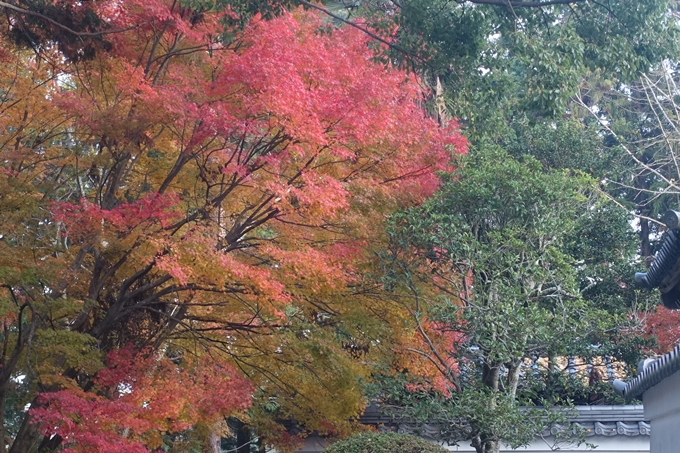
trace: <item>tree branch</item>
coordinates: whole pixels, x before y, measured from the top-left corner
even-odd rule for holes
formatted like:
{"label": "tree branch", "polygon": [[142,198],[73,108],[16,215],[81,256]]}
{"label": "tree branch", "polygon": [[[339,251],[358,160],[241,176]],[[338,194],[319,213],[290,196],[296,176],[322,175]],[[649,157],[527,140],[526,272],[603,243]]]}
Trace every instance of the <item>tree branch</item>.
{"label": "tree branch", "polygon": [[37,17],[74,35],[82,37],[94,37],[109,34],[125,32],[139,27],[142,24],[139,24],[122,29],[116,29],[93,32],[78,32],[40,13],[33,11],[2,1],[0,1],[0,7],[18,12],[22,14]]}
{"label": "tree branch", "polygon": [[[422,58],[410,51],[396,44],[392,43],[358,24],[333,13],[322,7],[306,0],[297,0],[297,2],[307,7],[315,9],[320,11],[327,15],[348,25],[358,29],[372,38],[380,42],[397,51],[422,61]],[[584,0],[575,0],[579,2]]]}

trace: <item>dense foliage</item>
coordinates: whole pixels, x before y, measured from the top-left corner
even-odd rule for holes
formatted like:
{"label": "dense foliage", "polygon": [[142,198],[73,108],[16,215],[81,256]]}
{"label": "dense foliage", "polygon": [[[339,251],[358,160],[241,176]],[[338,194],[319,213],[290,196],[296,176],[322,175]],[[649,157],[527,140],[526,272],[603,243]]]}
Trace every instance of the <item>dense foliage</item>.
{"label": "dense foliage", "polygon": [[[585,175],[563,170],[544,172],[539,162],[528,156],[518,162],[498,148],[477,149],[461,160],[459,166],[439,192],[424,204],[395,216],[390,230],[391,246],[385,260],[388,271],[384,283],[393,289],[394,302],[411,313],[416,338],[409,349],[421,357],[401,364],[404,372],[426,380],[405,385],[416,391],[440,395],[407,397],[399,396],[389,403],[411,406],[418,417],[433,420],[448,420],[444,434],[449,441],[471,440],[479,451],[493,451],[501,440],[514,445],[523,444],[544,427],[540,419],[530,422],[531,412],[520,412],[519,404],[556,404],[564,394],[550,395],[540,384],[555,384],[552,372],[559,357],[605,355],[608,346],[592,347],[608,340],[607,330],[621,328],[627,320],[589,302],[579,281],[583,273],[594,281],[602,258],[580,239],[602,231],[591,219],[611,209],[596,193],[596,184]],[[624,259],[628,236],[619,243],[611,239],[608,245],[623,253],[613,259]],[[533,371],[528,365],[539,358],[546,359],[546,367]],[[628,223],[621,216],[618,224],[607,227],[614,231]]]}
{"label": "dense foliage", "polygon": [[[645,229],[647,214],[623,198],[641,200],[641,192],[632,190],[630,180],[649,179],[655,170],[640,165],[662,141],[660,133],[631,153],[616,145],[614,117],[587,111],[576,99],[581,88],[585,105],[606,108],[598,99],[617,96],[615,106],[641,122],[629,131],[644,134],[650,118],[629,107],[642,100],[628,89],[640,75],[677,54],[673,2],[567,2],[549,5],[539,2],[471,2],[398,2],[393,18],[378,7],[369,13],[396,42],[387,54],[422,75],[431,87],[430,110],[444,125],[449,117],[459,117],[471,142],[470,152],[439,193],[424,205],[393,217],[383,283],[394,292],[395,305],[410,312],[412,338],[406,349],[422,359],[401,355],[380,371],[385,382],[375,395],[421,420],[440,420],[449,430],[442,435],[453,441],[471,441],[479,453],[498,451],[501,441],[515,446],[527,442],[546,425],[519,410],[519,405],[620,402],[605,383],[611,373],[632,373],[635,364],[653,346],[652,330],[666,345],[673,335],[664,331],[661,314],[652,315],[655,297],[634,288],[631,276],[644,265],[636,253],[648,256],[655,229]],[[633,215],[642,214],[641,230],[633,231]],[[647,188],[649,198],[659,201],[663,194]],[[668,189],[672,177],[661,171]],[[665,157],[664,164],[670,170],[674,161]]]}
{"label": "dense foliage", "polygon": [[437,444],[412,435],[392,433],[379,434],[375,433],[362,433],[351,436],[344,440],[336,442],[323,451],[331,453],[443,453],[449,450]]}
{"label": "dense foliage", "polygon": [[[604,138],[601,148],[618,158],[602,175],[602,189],[623,208],[635,213],[639,240],[639,252],[646,264],[650,263],[661,244],[666,227],[661,220],[663,214],[669,209],[678,210],[680,205],[679,193],[676,182],[680,177],[677,165],[677,146],[678,124],[677,115],[678,87],[677,64],[670,59],[632,83],[614,85],[610,82],[594,77],[583,84],[576,102],[576,108],[580,108],[585,116],[584,122]],[[680,338],[677,323],[677,315],[660,307],[644,315],[648,334],[658,339],[657,351],[667,351],[674,347]]]}
{"label": "dense foliage", "polygon": [[[650,298],[630,285],[638,247],[629,214],[638,214],[640,254],[653,254],[659,213],[677,202],[675,70],[671,64],[638,83],[635,78],[677,52],[678,33],[672,1],[584,1],[424,0],[328,4],[339,22],[355,21],[339,29],[280,0],[33,2],[4,3],[0,41],[0,312],[3,322],[0,397],[4,405],[3,435],[12,452],[55,449],[125,451],[202,449],[238,425],[238,438],[249,439],[249,428],[285,447],[293,444],[276,420],[290,419],[326,435],[345,435],[365,403],[364,388],[419,420],[441,420],[448,441],[470,440],[479,452],[496,452],[501,442],[521,446],[551,422],[545,413],[521,412],[518,405],[612,402],[602,375],[563,374],[565,357],[608,361],[628,370],[657,337],[663,350],[679,338],[662,310],[648,317]],[[451,118],[458,117],[471,143],[471,156],[450,160],[468,147]]]}
{"label": "dense foliage", "polygon": [[[602,2],[582,1],[548,2],[450,1],[442,0],[409,0],[398,2],[395,14],[385,16],[385,11],[375,12],[372,17],[395,37],[399,47],[409,53],[393,50],[392,56],[408,65],[423,68],[434,88],[437,77],[446,89],[447,105],[453,115],[464,119],[475,132],[481,132],[480,124],[514,112],[534,118],[561,115],[587,72],[601,71],[613,80],[631,81],[677,51],[678,29],[670,12],[675,3],[667,0],[652,0],[643,3],[627,0]],[[515,98],[514,106],[505,103],[508,97]]]}
{"label": "dense foliage", "polygon": [[[440,183],[436,173],[448,169],[452,155],[465,151],[466,141],[454,127],[441,128],[417,106],[422,96],[416,76],[375,63],[365,35],[351,28],[332,31],[315,16],[297,11],[267,22],[257,15],[243,28],[228,25],[238,18],[232,10],[212,11],[173,2],[143,1],[70,4],[76,10],[92,8],[105,28],[118,31],[92,41],[95,51],[68,53],[60,37],[46,33],[27,46],[2,34],[0,77],[0,304],[1,310],[0,401],[11,407],[2,432],[11,451],[145,451],[159,448],[180,451],[228,432],[223,417],[235,417],[285,445],[288,436],[274,420],[293,417],[309,429],[332,434],[346,433],[365,402],[357,379],[368,374],[366,355],[374,338],[390,334],[389,325],[401,315],[382,306],[378,286],[365,284],[362,274],[372,258],[370,247],[380,242],[384,217],[395,209],[417,203],[433,193]],[[3,19],[6,29],[13,30],[11,17]]]}

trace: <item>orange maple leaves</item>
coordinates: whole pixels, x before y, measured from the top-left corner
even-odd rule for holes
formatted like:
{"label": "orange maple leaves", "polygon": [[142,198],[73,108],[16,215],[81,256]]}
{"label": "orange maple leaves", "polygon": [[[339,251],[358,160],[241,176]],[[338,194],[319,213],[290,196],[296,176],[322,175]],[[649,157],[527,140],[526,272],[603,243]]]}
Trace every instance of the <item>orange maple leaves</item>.
{"label": "orange maple leaves", "polygon": [[[46,285],[79,302],[63,322],[40,328],[63,329],[87,336],[110,357],[108,367],[93,376],[79,376],[80,390],[69,389],[43,395],[43,405],[31,412],[47,434],[58,433],[75,450],[79,444],[106,451],[140,451],[158,444],[151,432],[172,432],[246,408],[255,385],[264,397],[285,394],[290,415],[304,407],[315,412],[309,401],[333,386],[345,420],[361,406],[353,372],[364,366],[348,355],[330,360],[324,351],[345,351],[330,326],[342,324],[345,312],[353,316],[346,329],[363,332],[357,325],[373,315],[357,290],[370,263],[370,245],[379,241],[385,217],[399,207],[420,202],[439,186],[438,172],[449,169],[452,154],[464,152],[467,143],[454,124],[442,129],[419,108],[423,95],[416,76],[375,63],[367,36],[349,27],[330,31],[318,17],[298,10],[268,22],[257,17],[227,40],[218,24],[232,12],[196,11],[160,0],[102,0],[94,6],[110,27],[130,30],[105,37],[110,45],[91,60],[69,61],[50,53],[48,72],[58,73],[52,89],[34,96],[55,115],[48,152],[39,146],[2,151],[1,178],[23,179],[48,218],[38,225],[44,264],[60,270]],[[190,346],[197,360],[180,366],[162,356],[166,348],[182,351]],[[146,353],[141,357],[121,348],[129,340]],[[305,387],[279,380],[297,373]],[[227,364],[237,362],[243,378]],[[337,317],[325,325],[318,320]]]}

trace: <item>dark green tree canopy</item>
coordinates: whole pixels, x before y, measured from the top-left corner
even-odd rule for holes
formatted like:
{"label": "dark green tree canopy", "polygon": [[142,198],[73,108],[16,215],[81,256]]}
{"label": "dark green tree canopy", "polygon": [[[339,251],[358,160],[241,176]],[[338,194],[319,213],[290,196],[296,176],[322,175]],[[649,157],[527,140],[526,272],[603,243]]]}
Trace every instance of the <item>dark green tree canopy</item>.
{"label": "dark green tree canopy", "polygon": [[[514,158],[499,146],[487,143],[478,146],[459,161],[457,169],[447,177],[441,190],[423,205],[394,216],[390,233],[392,247],[385,255],[387,285],[394,289],[395,299],[402,304],[412,303],[414,322],[420,327],[431,321],[454,337],[446,354],[458,364],[458,373],[450,380],[451,398],[429,392],[419,395],[387,392],[390,403],[405,406],[417,419],[449,420],[444,436],[449,441],[471,440],[479,452],[495,452],[502,442],[518,446],[530,441],[533,435],[545,427],[546,413],[520,411],[519,405],[546,405],[598,399],[602,388],[588,387],[588,377],[560,377],[556,362],[561,357],[612,356],[621,361],[640,359],[639,350],[621,337],[628,325],[627,284],[620,276],[619,262],[628,264],[635,247],[627,217],[598,192],[596,181],[581,171],[547,167],[530,155]],[[532,372],[522,371],[539,357],[546,361],[547,366]],[[419,290],[430,281],[438,288],[434,294]]]}
{"label": "dark green tree canopy", "polygon": [[[381,23],[386,29],[396,30],[397,43],[424,63],[423,68],[434,78],[438,77],[448,87],[453,114],[465,119],[479,113],[480,96],[490,102],[518,89],[520,108],[536,113],[561,114],[585,72],[599,70],[619,80],[629,81],[677,51],[678,28],[668,11],[672,3],[666,0],[637,1],[629,0],[608,1],[510,2],[492,0],[452,1],[440,0],[407,0],[397,2],[396,12]],[[416,64],[412,58],[396,52],[391,57],[402,59],[405,64]]]}

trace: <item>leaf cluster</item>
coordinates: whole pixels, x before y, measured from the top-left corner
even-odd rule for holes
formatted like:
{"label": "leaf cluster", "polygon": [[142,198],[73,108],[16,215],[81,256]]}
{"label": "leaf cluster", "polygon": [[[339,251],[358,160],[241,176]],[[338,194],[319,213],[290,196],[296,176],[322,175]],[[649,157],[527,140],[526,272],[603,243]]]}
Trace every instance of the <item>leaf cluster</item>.
{"label": "leaf cluster", "polygon": [[445,448],[416,436],[403,434],[391,433],[380,434],[374,433],[362,433],[351,436],[346,439],[336,442],[325,450],[334,453],[442,453],[447,451]]}
{"label": "leaf cluster", "polygon": [[[497,145],[475,146],[469,155],[460,158],[457,169],[449,176],[440,191],[423,205],[393,216],[389,232],[392,247],[384,259],[390,263],[385,278],[399,304],[410,306],[417,335],[435,338],[433,331],[449,332],[449,342],[428,344],[417,351],[424,359],[423,369],[411,366],[401,371],[425,379],[405,387],[431,393],[427,397],[398,401],[420,420],[445,418],[453,427],[446,439],[476,439],[483,444],[502,441],[519,446],[530,441],[533,435],[543,429],[539,423],[526,425],[527,415],[519,411],[519,404],[565,404],[572,400],[583,401],[602,391],[581,375],[561,386],[562,372],[553,375],[552,366],[533,374],[527,364],[543,356],[551,365],[553,359],[571,354],[585,358],[607,354],[632,363],[639,356],[639,343],[628,341],[623,333],[628,323],[626,305],[635,292],[621,281],[619,264],[625,264],[635,250],[628,219],[599,196],[596,183],[583,172],[557,168],[551,169],[528,154],[516,159]],[[446,387],[438,387],[431,374],[422,371],[444,355],[457,363]],[[607,391],[597,401],[613,397]]]}
{"label": "leaf cluster", "polygon": [[[374,13],[377,23],[387,30],[396,30],[396,43],[419,57],[415,61],[406,55],[392,52],[391,57],[429,73],[432,80],[437,76],[447,88],[453,115],[466,119],[479,114],[475,109],[488,107],[479,102],[466,104],[476,97],[492,105],[505,95],[518,96],[518,109],[532,115],[560,116],[586,72],[600,70],[619,80],[631,81],[654,65],[677,52],[677,27],[668,13],[671,3],[665,0],[646,2],[644,6],[629,0],[603,3],[597,2],[575,2],[570,4],[517,8],[509,6],[460,2],[411,0],[400,2],[398,12],[387,17],[380,11]],[[487,95],[485,91],[490,83],[495,86]]]}

